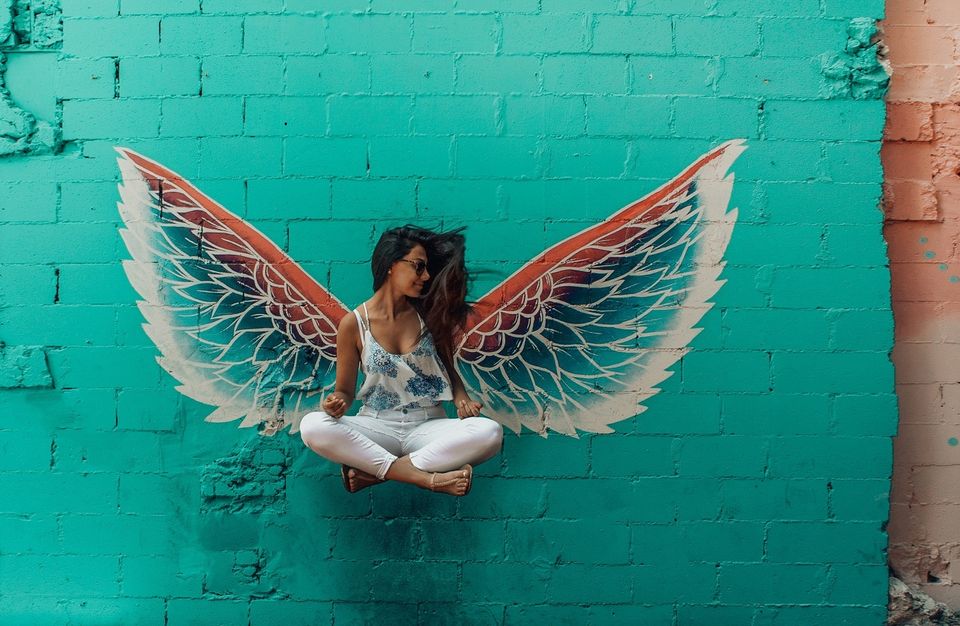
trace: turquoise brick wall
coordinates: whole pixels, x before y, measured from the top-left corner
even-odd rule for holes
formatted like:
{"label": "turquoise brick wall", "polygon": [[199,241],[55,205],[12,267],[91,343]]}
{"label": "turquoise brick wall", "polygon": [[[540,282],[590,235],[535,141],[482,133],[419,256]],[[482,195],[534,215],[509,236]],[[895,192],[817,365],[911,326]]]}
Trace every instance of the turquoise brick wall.
{"label": "turquoise brick wall", "polygon": [[[0,144],[0,514],[0,623],[233,624],[416,623],[879,624],[885,615],[887,494],[896,421],[889,281],[878,206],[884,76],[870,39],[883,0],[591,0],[448,1],[306,0],[85,0],[57,3],[20,0],[0,22],[7,70],[0,117],[12,121]],[[609,435],[507,435],[502,456],[480,468],[472,494],[458,501],[390,483],[349,497],[333,467],[306,450],[298,438],[203,422],[210,409],[178,394],[175,381],[160,368],[121,265],[115,145],[125,146],[163,163],[263,231],[350,306],[367,296],[369,251],[382,229],[405,221],[468,226],[470,266],[483,272],[472,293],[478,296],[544,248],[610,214],[665,182],[714,145],[744,137],[750,149],[737,161],[732,205],[740,208],[719,292],[696,340],[642,414],[614,425]]]}

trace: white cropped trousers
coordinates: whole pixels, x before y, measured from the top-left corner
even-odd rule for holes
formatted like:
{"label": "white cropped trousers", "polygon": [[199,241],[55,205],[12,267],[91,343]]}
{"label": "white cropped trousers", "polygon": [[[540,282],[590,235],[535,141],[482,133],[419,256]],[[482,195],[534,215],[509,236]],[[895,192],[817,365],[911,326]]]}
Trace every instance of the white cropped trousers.
{"label": "white cropped trousers", "polygon": [[323,411],[309,413],[301,420],[300,433],[304,443],[319,455],[334,462],[358,468],[383,480],[393,462],[401,456],[409,455],[412,463],[418,469],[429,472],[451,471],[467,464],[479,464],[496,455],[500,449],[503,433],[500,424],[486,417],[446,418],[441,405],[424,409],[384,410],[379,411],[363,407],[357,415],[335,418]]}

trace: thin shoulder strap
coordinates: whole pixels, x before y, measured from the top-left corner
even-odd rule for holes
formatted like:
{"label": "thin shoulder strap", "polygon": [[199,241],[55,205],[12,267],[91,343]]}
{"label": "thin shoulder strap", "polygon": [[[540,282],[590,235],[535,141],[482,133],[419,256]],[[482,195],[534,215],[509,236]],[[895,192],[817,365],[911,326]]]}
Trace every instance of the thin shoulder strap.
{"label": "thin shoulder strap", "polygon": [[364,318],[360,313],[359,308],[355,308],[353,312],[358,321],[360,328],[360,337],[361,347],[365,345],[365,335],[367,328]]}

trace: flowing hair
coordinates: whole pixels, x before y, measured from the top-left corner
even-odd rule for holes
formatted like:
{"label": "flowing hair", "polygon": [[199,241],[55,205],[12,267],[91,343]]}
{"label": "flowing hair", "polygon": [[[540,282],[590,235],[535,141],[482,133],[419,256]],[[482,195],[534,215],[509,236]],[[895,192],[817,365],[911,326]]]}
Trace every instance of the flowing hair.
{"label": "flowing hair", "polygon": [[411,298],[410,302],[424,319],[426,330],[430,332],[440,355],[450,368],[454,366],[453,351],[455,337],[461,330],[471,309],[470,304],[466,301],[467,289],[470,277],[465,265],[465,226],[448,231],[434,231],[410,225],[385,230],[374,249],[371,260],[374,291],[378,290],[386,280],[391,267],[418,244],[424,247],[428,261],[427,269],[430,275],[426,288],[426,293],[420,298]]}

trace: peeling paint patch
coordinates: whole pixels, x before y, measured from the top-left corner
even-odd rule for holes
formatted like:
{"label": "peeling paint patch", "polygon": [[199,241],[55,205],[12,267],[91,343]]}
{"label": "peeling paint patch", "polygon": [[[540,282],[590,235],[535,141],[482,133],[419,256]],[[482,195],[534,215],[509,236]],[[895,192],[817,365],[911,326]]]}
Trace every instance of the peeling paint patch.
{"label": "peeling paint patch", "polygon": [[37,347],[21,346],[0,346],[0,389],[29,388],[53,388],[53,379],[43,350]]}
{"label": "peeling paint patch", "polygon": [[877,36],[877,28],[875,20],[868,18],[858,18],[851,20],[847,30],[848,37],[845,51],[832,55],[821,56],[821,72],[825,80],[821,95],[831,98],[849,98],[862,100],[883,98],[890,80],[890,74],[885,64],[884,58],[885,54]]}
{"label": "peeling paint patch", "polygon": [[281,448],[279,441],[261,440],[252,443],[250,448],[244,447],[234,455],[219,459],[203,468],[201,480],[201,511],[226,511],[234,513],[258,513],[268,510],[279,512],[285,511],[286,495],[286,476],[290,463],[285,450]]}

